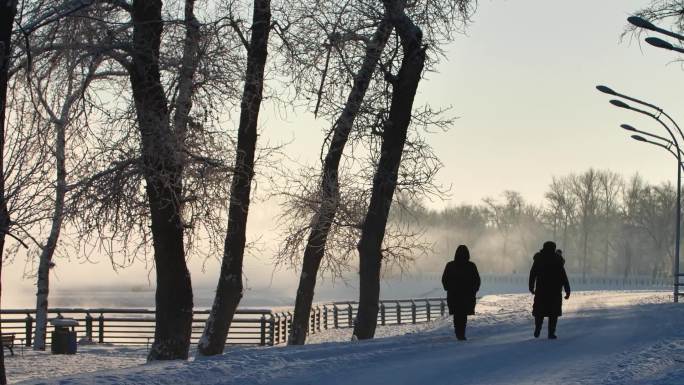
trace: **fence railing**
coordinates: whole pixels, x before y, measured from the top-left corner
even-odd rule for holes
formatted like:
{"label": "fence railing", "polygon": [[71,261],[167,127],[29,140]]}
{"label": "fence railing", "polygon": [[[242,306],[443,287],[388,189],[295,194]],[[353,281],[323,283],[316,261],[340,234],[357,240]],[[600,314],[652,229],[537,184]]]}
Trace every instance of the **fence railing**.
{"label": "fence railing", "polygon": [[[127,345],[150,345],[154,337],[155,317],[154,310],[146,309],[82,308],[53,308],[48,311],[48,320],[64,317],[76,319],[80,324],[74,328],[81,342],[108,343]],[[227,343],[233,345],[276,345],[288,342],[293,316],[292,310],[275,311],[271,309],[238,309],[228,333]],[[390,325],[428,322],[446,314],[446,300],[441,298],[428,298],[424,299],[381,300],[377,324]],[[315,334],[327,329],[352,327],[358,308],[358,302],[332,302],[313,305],[309,321],[309,334]],[[35,330],[35,309],[5,309],[0,312],[3,333],[13,333],[17,339],[27,347],[32,346]],[[193,317],[191,343],[198,343],[210,310],[195,310]],[[50,343],[50,330],[49,329],[46,343]]]}
{"label": "fence railing", "polygon": [[[573,288],[580,289],[602,288],[609,289],[662,289],[672,287],[673,282],[671,278],[667,277],[635,276],[620,277],[618,276],[601,276],[593,275],[584,277],[580,274],[569,274],[569,280]],[[483,284],[518,285],[524,288],[527,286],[528,278],[528,274],[488,274],[481,274]]]}
{"label": "fence railing", "polygon": [[[48,311],[48,320],[62,317],[71,318],[79,321],[79,325],[75,327],[79,340],[85,342],[122,344],[129,345],[146,345],[151,343],[154,337],[155,319],[154,310],[144,309],[108,309],[55,308]],[[267,332],[272,316],[270,309],[238,309],[229,332],[227,343],[235,344],[265,345],[270,344],[270,336]],[[0,312],[2,319],[2,333],[15,333],[15,338],[20,340],[27,346],[32,346],[35,324],[35,309],[4,309]],[[193,316],[191,340],[194,344],[199,340],[210,310],[196,310]],[[47,342],[50,342],[50,330],[48,330]]]}
{"label": "fence railing", "polygon": [[[426,323],[443,316],[447,313],[446,298],[425,298],[423,299],[408,299],[386,300],[380,301],[380,308],[378,314],[378,325],[392,325]],[[328,329],[350,328],[354,326],[354,322],[358,309],[358,302],[347,301],[317,304],[312,307],[309,320],[309,334],[316,334]],[[270,333],[273,345],[287,343],[294,314],[289,310],[274,313]]]}

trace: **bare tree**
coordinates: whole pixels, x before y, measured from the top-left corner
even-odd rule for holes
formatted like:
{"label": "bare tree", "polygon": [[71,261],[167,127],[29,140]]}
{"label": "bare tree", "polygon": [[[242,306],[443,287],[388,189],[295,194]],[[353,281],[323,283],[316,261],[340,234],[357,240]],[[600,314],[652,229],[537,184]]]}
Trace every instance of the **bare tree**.
{"label": "bare tree", "polygon": [[270,0],[254,0],[250,42],[244,41],[247,52],[247,62],[238,131],[237,149],[234,172],[231,184],[228,218],[228,229],[226,234],[222,266],[213,306],[198,347],[198,354],[203,355],[214,355],[223,353],[228,331],[243,294],[242,271],[246,239],[246,229],[252,181],[254,170],[258,118],[261,105],[269,34],[271,27],[271,7]]}
{"label": "bare tree", "polygon": [[[46,337],[50,269],[54,266],[53,259],[59,240],[67,209],[65,205],[68,191],[67,140],[67,132],[85,111],[76,112],[77,104],[92,81],[98,77],[96,72],[102,58],[85,59],[68,49],[46,56],[44,64],[39,66],[36,57],[29,78],[29,82],[34,94],[33,99],[36,112],[45,112],[47,126],[53,129],[54,140],[49,152],[53,154],[55,167],[54,194],[49,234],[43,243],[39,245],[40,251],[37,274],[36,323],[34,343],[34,350],[44,350]],[[69,133],[70,138],[79,137],[74,133]],[[74,168],[83,168],[83,165],[73,164]],[[71,30],[71,34],[79,32]]]}
{"label": "bare tree", "polygon": [[86,243],[94,233],[93,241],[113,259],[123,251],[122,267],[138,258],[146,261],[151,242],[157,276],[155,341],[150,351],[148,360],[188,358],[192,313],[192,290],[185,259],[194,246],[194,237],[200,231],[209,232],[210,252],[216,247],[216,234],[225,233],[218,208],[228,195],[225,185],[232,172],[226,161],[231,152],[232,140],[224,131],[211,126],[218,112],[216,102],[227,103],[233,92],[229,66],[241,60],[230,53],[235,48],[223,35],[226,25],[219,22],[199,22],[195,14],[194,1],[186,0],[180,21],[163,9],[161,1],[103,2],[81,17],[94,29],[73,47],[90,56],[103,55],[105,67],[110,75],[105,88],[94,89],[112,96],[105,101],[95,92],[84,97],[86,105],[97,113],[102,121],[93,127],[89,145],[98,161],[93,166],[96,171],[71,184],[70,213]]}
{"label": "bare tree", "polygon": [[403,2],[387,0],[383,2],[388,18],[396,30],[403,48],[401,65],[397,74],[388,76],[393,88],[391,104],[388,117],[383,127],[381,153],[373,181],[373,190],[358,247],[360,260],[359,265],[360,284],[359,307],[354,329],[354,336],[359,339],[373,338],[376,326],[380,291],[380,274],[382,259],[381,249],[388,217],[397,182],[399,168],[413,108],[413,103],[425,62],[425,48],[422,41],[422,31],[406,14]]}
{"label": "bare tree", "polygon": [[[12,223],[8,207],[9,198],[7,194],[6,183],[6,166],[5,160],[6,152],[6,135],[7,101],[9,80],[11,75],[10,71],[13,49],[13,40],[17,37],[13,35],[15,22],[19,25],[23,34],[27,35],[41,27],[57,20],[64,16],[83,8],[87,3],[80,1],[67,1],[56,5],[45,11],[38,7],[31,9],[27,7],[23,10],[27,16],[35,16],[26,24],[22,25],[21,21],[15,20],[18,4],[17,0],[8,0],[0,2],[0,298],[1,296],[1,270],[5,249],[5,235],[11,235],[10,230]],[[7,383],[4,362],[4,352],[0,352],[0,384],[5,385]]]}
{"label": "bare tree", "polygon": [[[349,93],[343,110],[333,125],[332,136],[325,159],[318,192],[321,194],[318,208],[315,209],[303,258],[299,284],[295,305],[295,313],[289,343],[295,345],[304,344],[307,332],[309,315],[311,310],[316,282],[321,262],[325,253],[325,248],[329,233],[340,203],[339,167],[344,149],[381,55],[391,31],[391,27],[387,19],[383,17],[376,28],[366,47],[362,63],[354,78],[353,86]],[[333,34],[330,38],[330,45],[343,43],[337,40]]]}
{"label": "bare tree", "polygon": [[560,239],[562,240],[561,246],[567,252],[570,245],[570,231],[576,219],[576,210],[577,206],[576,199],[572,193],[571,188],[571,184],[568,178],[558,178],[554,177],[549,187],[549,191],[545,195],[548,205],[548,215],[553,226],[554,240],[557,236],[559,230],[563,236]]}
{"label": "bare tree", "polygon": [[483,201],[488,209],[489,216],[490,220],[499,232],[502,238],[502,257],[508,257],[509,251],[509,242],[511,233],[513,230],[522,213],[524,203],[522,197],[519,193],[512,191],[506,191],[502,194],[504,199],[503,203],[498,202],[492,198],[485,198]]}
{"label": "bare tree", "polygon": [[[184,240],[184,227],[182,221],[182,181],[183,169],[179,148],[182,139],[178,137],[179,132],[171,129],[168,103],[161,80],[159,60],[161,37],[163,29],[162,12],[162,2],[158,0],[146,1],[134,0],[131,9],[133,32],[131,51],[130,79],[140,135],[141,159],[146,186],[146,192],[149,205],[155,264],[157,273],[155,324],[155,337],[147,360],[170,359],[187,359],[192,322],[193,304],[191,282],[185,259]],[[186,19],[192,18],[192,0],[186,8]]]}
{"label": "bare tree", "polygon": [[572,177],[572,191],[577,200],[578,210],[578,226],[581,233],[581,266],[582,278],[585,279],[589,270],[591,261],[589,254],[590,250],[591,237],[596,229],[599,206],[599,171],[591,169],[586,172]]}
{"label": "bare tree", "polygon": [[619,230],[621,219],[619,216],[621,203],[620,200],[623,195],[624,181],[620,175],[609,171],[604,171],[599,177],[600,211],[600,219],[603,236],[603,250],[602,254],[603,260],[603,274],[607,276],[609,268],[610,250],[616,248],[612,241],[616,238],[616,234]]}

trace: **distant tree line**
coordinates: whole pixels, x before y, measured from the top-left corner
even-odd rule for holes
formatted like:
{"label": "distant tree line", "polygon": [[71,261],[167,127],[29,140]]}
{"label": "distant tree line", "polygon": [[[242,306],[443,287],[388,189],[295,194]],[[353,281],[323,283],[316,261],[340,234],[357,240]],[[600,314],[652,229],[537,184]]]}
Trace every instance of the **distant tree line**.
{"label": "distant tree line", "polygon": [[[394,216],[395,220],[418,224],[435,246],[430,258],[441,259],[448,258],[458,244],[467,244],[486,271],[501,273],[521,272],[528,268],[531,258],[545,240],[554,240],[567,258],[567,271],[583,275],[602,275],[671,277],[674,250],[676,190],[670,182],[657,185],[648,184],[637,174],[627,179],[611,171],[590,169],[583,173],[553,178],[548,188],[543,202],[530,202],[516,191],[506,191],[496,198],[486,198],[479,204],[463,204],[435,210],[415,202],[404,202],[403,209]],[[430,266],[429,262],[422,261],[418,266]]]}

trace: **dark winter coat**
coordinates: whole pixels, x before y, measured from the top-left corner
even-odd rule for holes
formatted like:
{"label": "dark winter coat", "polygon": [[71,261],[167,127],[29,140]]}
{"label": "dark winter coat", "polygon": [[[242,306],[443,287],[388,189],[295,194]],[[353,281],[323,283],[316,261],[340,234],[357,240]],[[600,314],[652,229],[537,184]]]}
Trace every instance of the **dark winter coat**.
{"label": "dark winter coat", "polygon": [[534,260],[529,277],[529,290],[535,294],[533,308],[533,315],[536,317],[562,316],[562,294],[561,289],[565,289],[566,294],[570,294],[570,287],[567,275],[564,266],[565,260],[553,250],[542,250],[534,256]]}
{"label": "dark winter coat", "polygon": [[480,277],[476,265],[468,260],[470,257],[457,256],[454,260],[447,263],[442,278],[442,283],[444,288],[447,292],[447,301],[449,310],[449,314],[465,314],[470,315],[474,314],[476,301],[476,294],[480,287]]}

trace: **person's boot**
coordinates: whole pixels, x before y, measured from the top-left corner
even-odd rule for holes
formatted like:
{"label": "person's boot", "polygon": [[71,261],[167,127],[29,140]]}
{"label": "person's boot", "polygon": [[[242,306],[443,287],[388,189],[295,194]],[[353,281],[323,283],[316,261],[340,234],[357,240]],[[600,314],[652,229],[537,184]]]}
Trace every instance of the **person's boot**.
{"label": "person's boot", "polygon": [[535,322],[534,337],[537,338],[540,336],[541,331],[543,323],[543,317],[535,317]]}
{"label": "person's boot", "polygon": [[457,334],[457,339],[461,341],[465,341],[467,339],[465,335],[465,325],[461,324],[463,325],[459,325],[459,330]]}
{"label": "person's boot", "polygon": [[466,339],[465,332],[464,328],[459,328],[459,329],[456,334],[458,340],[461,341],[465,341]]}
{"label": "person's boot", "polygon": [[558,318],[556,317],[549,317],[549,323],[548,338],[551,339],[555,339],[559,338],[555,335],[557,323]]}
{"label": "person's boot", "polygon": [[456,335],[457,339],[461,341],[466,340],[465,334],[466,324],[466,317],[464,316],[459,316],[457,319],[455,315],[455,323],[454,323]]}

